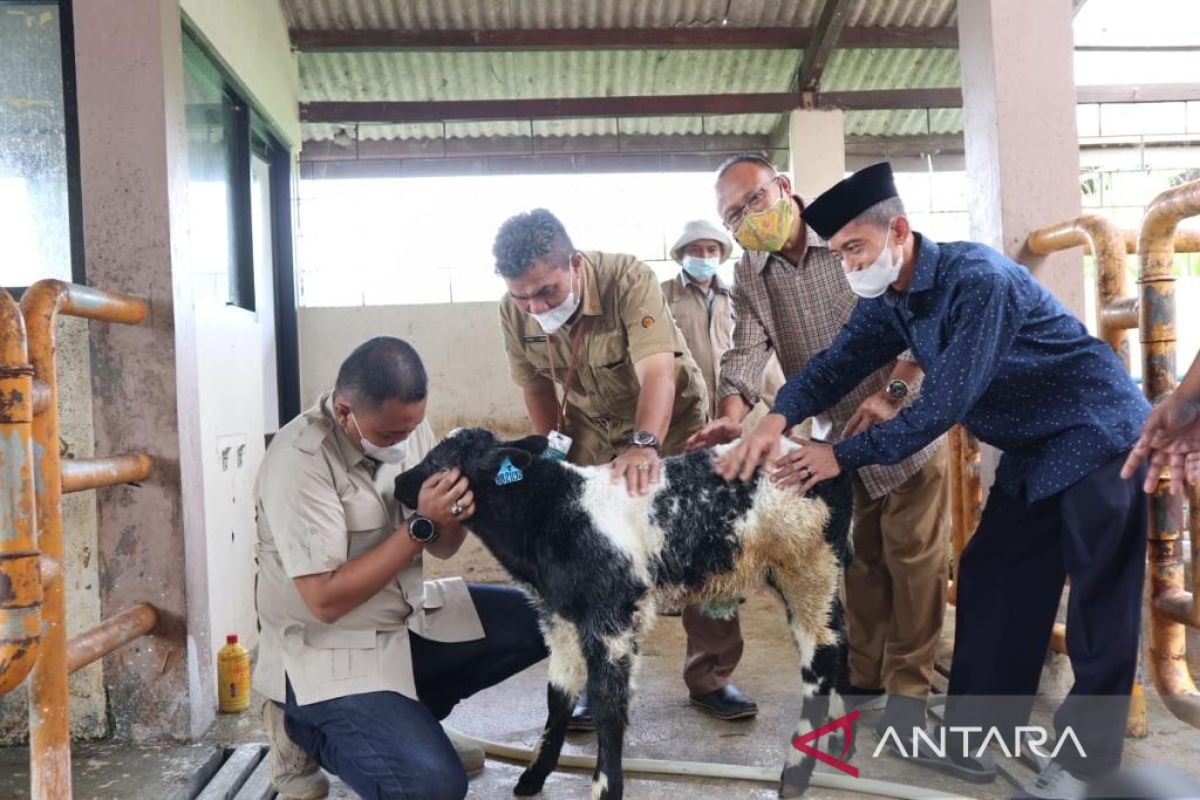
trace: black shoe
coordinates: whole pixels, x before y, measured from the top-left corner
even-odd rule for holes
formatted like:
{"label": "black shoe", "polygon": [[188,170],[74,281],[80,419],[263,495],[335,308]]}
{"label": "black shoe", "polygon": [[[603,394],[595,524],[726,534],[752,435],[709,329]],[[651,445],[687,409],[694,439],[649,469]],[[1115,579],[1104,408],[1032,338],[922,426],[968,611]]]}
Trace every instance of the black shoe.
{"label": "black shoe", "polygon": [[578,697],[577,702],[567,726],[567,730],[573,732],[594,732],[596,729],[595,723],[590,710],[587,693],[585,689]]}
{"label": "black shoe", "polygon": [[[963,780],[974,783],[989,783],[995,780],[997,771],[994,760],[989,753],[983,753],[977,758],[955,753],[952,749],[958,742],[949,742],[945,749],[945,755],[941,755],[933,750],[922,738],[917,737],[915,747],[911,730],[907,739],[901,738],[902,752],[897,752],[893,743],[889,742],[889,750],[912,764],[933,769]],[[935,728],[927,732],[930,741],[939,742],[940,732]]]}
{"label": "black shoe", "polygon": [[756,703],[745,696],[731,683],[719,689],[703,694],[690,694],[690,702],[712,716],[722,720],[734,720],[754,717],[759,712]]}

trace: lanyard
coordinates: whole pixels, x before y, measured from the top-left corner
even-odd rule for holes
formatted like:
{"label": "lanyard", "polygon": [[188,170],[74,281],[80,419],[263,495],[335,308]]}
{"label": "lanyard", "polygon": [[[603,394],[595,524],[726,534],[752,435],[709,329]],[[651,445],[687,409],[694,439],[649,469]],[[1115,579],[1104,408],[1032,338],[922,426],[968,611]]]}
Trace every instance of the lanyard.
{"label": "lanyard", "polygon": [[[571,340],[569,360],[563,388],[563,396],[560,404],[556,390],[555,394],[558,431],[564,433],[566,425],[566,404],[571,385],[576,375],[579,357],[579,348],[587,318],[580,316],[575,333]],[[554,348],[550,340],[553,334],[547,336],[547,345],[552,381],[557,381],[555,369]]]}

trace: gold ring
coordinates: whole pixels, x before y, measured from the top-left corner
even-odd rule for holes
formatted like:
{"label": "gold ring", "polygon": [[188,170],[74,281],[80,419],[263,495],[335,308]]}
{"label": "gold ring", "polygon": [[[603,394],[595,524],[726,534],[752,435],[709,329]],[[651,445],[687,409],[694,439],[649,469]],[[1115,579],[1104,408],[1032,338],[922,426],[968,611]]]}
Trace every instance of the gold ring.
{"label": "gold ring", "polygon": [[637,469],[641,471],[648,470],[651,466],[647,463],[642,463],[637,465]]}

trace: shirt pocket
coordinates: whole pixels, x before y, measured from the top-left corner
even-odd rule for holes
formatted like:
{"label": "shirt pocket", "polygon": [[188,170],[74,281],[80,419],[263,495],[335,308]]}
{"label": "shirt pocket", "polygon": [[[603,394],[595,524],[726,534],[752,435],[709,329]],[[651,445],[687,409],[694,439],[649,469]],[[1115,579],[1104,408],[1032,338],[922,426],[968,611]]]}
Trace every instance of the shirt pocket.
{"label": "shirt pocket", "polygon": [[378,656],[376,648],[376,634],[375,630],[323,628],[307,628],[304,633],[304,643],[309,648],[307,670],[309,681],[320,682],[368,677],[378,674]]}

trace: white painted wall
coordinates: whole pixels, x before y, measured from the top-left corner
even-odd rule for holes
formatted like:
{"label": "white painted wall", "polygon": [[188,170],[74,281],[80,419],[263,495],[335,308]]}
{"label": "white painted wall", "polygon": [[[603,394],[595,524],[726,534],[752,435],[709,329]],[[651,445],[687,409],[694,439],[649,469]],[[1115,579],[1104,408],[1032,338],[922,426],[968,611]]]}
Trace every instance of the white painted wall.
{"label": "white painted wall", "polygon": [[279,0],[181,0],[180,7],[184,16],[196,29],[201,39],[256,107],[272,124],[286,145],[298,148],[301,140],[297,105],[298,75],[295,55],[291,49],[287,25]]}
{"label": "white painted wall", "polygon": [[258,644],[253,592],[255,568],[254,547],[256,532],[253,503],[253,481],[264,452],[263,383],[259,345],[262,330],[254,312],[229,306],[196,310],[201,394],[200,415],[209,591],[209,639],[213,654],[224,644],[226,634],[235,633],[249,650]]}
{"label": "white painted wall", "polygon": [[[263,342],[273,340],[274,319],[271,268],[256,263],[255,276],[257,313],[234,307],[208,305],[196,308],[196,341],[200,394],[198,398],[207,579],[207,627],[189,633],[205,640],[204,657],[211,661],[229,633],[236,633],[248,650],[256,646],[258,637],[253,592],[255,572],[254,547],[256,532],[253,504],[253,482],[264,452],[264,431],[277,420],[264,420],[264,395],[273,395],[274,387],[267,387]],[[297,68],[281,6],[276,0],[181,0],[180,9],[198,37],[287,146],[299,147],[300,139],[297,99]],[[256,218],[254,228],[256,262],[271,258],[270,245],[262,246],[265,226]],[[260,180],[257,190],[266,189]]]}
{"label": "white painted wall", "polygon": [[431,382],[427,416],[437,435],[461,425],[483,426],[502,433],[528,432],[529,428],[520,391],[510,378],[502,342],[497,301],[413,306],[371,306],[347,308],[300,308],[299,321],[302,402],[307,408],[321,392],[333,387],[339,365],[357,345],[376,335],[396,336],[410,342],[422,357]]}

